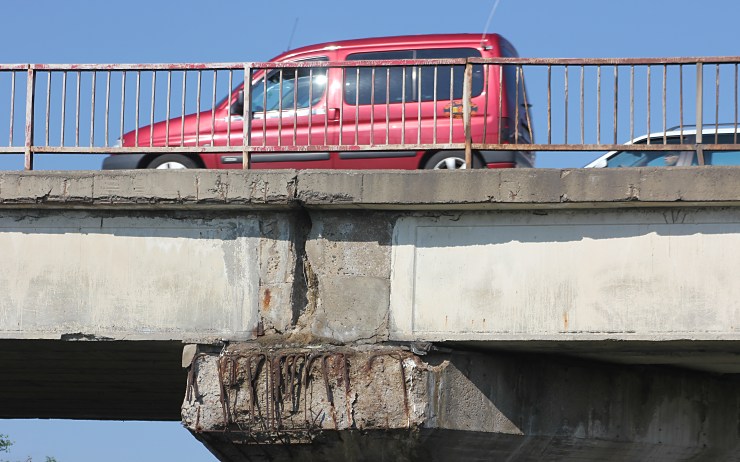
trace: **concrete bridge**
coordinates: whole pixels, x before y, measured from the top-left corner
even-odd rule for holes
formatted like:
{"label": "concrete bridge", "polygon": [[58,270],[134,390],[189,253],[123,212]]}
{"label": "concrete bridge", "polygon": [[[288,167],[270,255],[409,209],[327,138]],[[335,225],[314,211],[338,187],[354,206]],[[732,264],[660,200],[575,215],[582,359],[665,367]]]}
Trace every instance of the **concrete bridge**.
{"label": "concrete bridge", "polygon": [[179,420],[221,460],[737,460],[740,449],[740,284],[740,189],[736,167],[606,170],[521,170],[438,172],[202,171],[38,172],[0,173],[0,279],[1,417]]}

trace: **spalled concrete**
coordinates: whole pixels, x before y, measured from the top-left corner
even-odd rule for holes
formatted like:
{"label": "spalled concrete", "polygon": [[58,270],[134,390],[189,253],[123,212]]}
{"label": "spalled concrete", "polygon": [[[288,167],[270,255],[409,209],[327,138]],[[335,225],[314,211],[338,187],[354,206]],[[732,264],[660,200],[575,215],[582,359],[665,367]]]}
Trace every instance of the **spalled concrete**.
{"label": "spalled concrete", "polygon": [[650,454],[650,460],[732,460],[740,449],[740,441],[735,431],[739,405],[738,382],[679,371],[623,368],[543,357],[432,352],[422,357],[403,349],[384,347],[289,349],[264,348],[253,344],[195,356],[183,411],[183,423],[222,460],[320,461],[327,460],[386,460],[404,461],[497,460],[501,458],[524,461],[580,460],[635,460]]}

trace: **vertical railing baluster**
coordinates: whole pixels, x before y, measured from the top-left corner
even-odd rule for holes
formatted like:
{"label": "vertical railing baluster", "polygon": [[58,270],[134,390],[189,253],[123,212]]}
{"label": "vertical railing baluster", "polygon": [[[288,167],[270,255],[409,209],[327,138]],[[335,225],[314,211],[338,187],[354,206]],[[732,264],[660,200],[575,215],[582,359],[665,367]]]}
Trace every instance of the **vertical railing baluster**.
{"label": "vertical railing baluster", "polygon": [[89,146],[92,148],[94,145],[95,121],[95,114],[96,92],[96,78],[97,72],[93,69],[91,76],[91,104],[90,127],[90,142]]}
{"label": "vertical railing baluster", "polygon": [[597,131],[597,144],[601,144],[601,87],[602,89],[601,80],[601,65],[597,65],[597,109],[596,113]]}
{"label": "vertical railing baluster", "polygon": [[680,139],[679,137],[680,144],[684,144],[684,111],[683,88],[683,64],[679,64],[679,110],[680,114],[679,117]]}
{"label": "vertical railing baluster", "polygon": [[565,65],[564,70],[564,122],[564,144],[568,144],[568,94],[569,86],[568,69],[568,65]]}
{"label": "vertical railing baluster", "polygon": [[666,134],[667,126],[667,112],[666,108],[667,102],[667,65],[665,64],[663,65],[662,84],[662,117],[663,139],[663,144],[667,144],[667,132]]}
{"label": "vertical railing baluster", "polygon": [[718,143],[719,129],[719,116],[720,94],[720,65],[715,63],[716,71],[716,83],[715,94],[716,98],[715,103],[715,138],[714,143],[716,144]]}
{"label": "vertical railing baluster", "polygon": [[210,128],[211,126],[210,135],[210,144],[215,147],[215,112],[216,100],[218,77],[218,70],[213,70],[213,82],[211,104],[211,119]]}
{"label": "vertical railing baluster", "polygon": [[370,145],[374,145],[374,139],[375,123],[374,119],[375,105],[375,94],[376,72],[376,67],[371,67],[371,84],[370,107],[370,130],[369,137]]}
{"label": "vertical railing baluster", "polygon": [[701,144],[703,140],[702,131],[703,133],[703,63],[699,61],[696,65],[696,119],[695,123],[696,127],[696,131],[695,140],[696,144]]}
{"label": "vertical railing baluster", "polygon": [[630,67],[630,135],[629,139],[631,140],[634,139],[634,117],[635,95],[634,93],[635,89],[634,79],[635,73],[635,69],[633,64]]}
{"label": "vertical railing baluster", "polygon": [[140,112],[141,85],[141,71],[137,69],[136,74],[135,101],[135,146],[138,147],[140,146],[139,139]]}
{"label": "vertical railing baluster", "polygon": [[106,90],[105,103],[104,126],[104,147],[109,147],[109,130],[110,114],[109,112],[110,108],[111,76],[111,72],[109,69],[106,73]]}
{"label": "vertical railing baluster", "polygon": [[580,69],[580,94],[579,98],[580,102],[580,111],[579,115],[580,119],[580,136],[581,144],[585,144],[585,74],[585,66],[581,64]]}
{"label": "vertical railing baluster", "polygon": [[[252,92],[252,67],[250,63],[244,65],[244,93],[243,115],[242,113],[243,122],[242,159],[242,169],[249,169],[251,165],[250,153],[252,129],[252,112],[251,108]],[[266,82],[266,71],[263,78]],[[265,120],[263,120],[264,125]]]}
{"label": "vertical railing baluster", "polygon": [[[52,73],[50,70],[47,74],[47,84],[46,101],[45,108],[46,106],[45,123],[45,128],[44,143],[48,148],[49,144],[50,134],[49,135],[50,130],[51,94],[51,89]],[[12,112],[11,113],[11,117],[13,117]]]}
{"label": "vertical railing baluster", "polygon": [[66,101],[67,79],[67,71],[65,70],[62,75],[62,84],[61,107],[61,118],[60,125],[61,123],[60,132],[60,147],[64,147],[65,137],[66,113]]}
{"label": "vertical railing baluster", "polygon": [[170,67],[167,71],[167,81],[166,100],[165,131],[165,147],[170,147],[170,118],[171,114],[172,80],[172,73],[173,71]]}
{"label": "vertical railing baluster", "polygon": [[196,125],[197,129],[195,135],[195,145],[196,147],[200,146],[200,124],[201,108],[202,86],[202,70],[198,70],[197,73],[196,96]]}
{"label": "vertical railing baluster", "polygon": [[25,145],[24,154],[24,168],[27,170],[33,170],[33,146],[34,124],[34,108],[36,71],[33,65],[30,65],[27,72],[26,105]]}
{"label": "vertical railing baluster", "polygon": [[465,138],[465,164],[467,169],[472,170],[473,166],[472,161],[472,133],[471,120],[472,88],[472,65],[469,61],[465,66],[464,72],[463,89],[463,114]]}
{"label": "vertical railing baluster", "polygon": [[618,84],[619,78],[619,69],[616,64],[614,67],[614,91],[613,124],[613,143],[616,144],[618,143],[618,100],[619,88]]}
{"label": "vertical railing baluster", "polygon": [[650,138],[651,130],[651,67],[649,64],[647,67],[647,144],[650,145],[651,143],[651,136]]}
{"label": "vertical railing baluster", "polygon": [[13,146],[14,130],[15,108],[16,79],[16,71],[11,71],[11,83],[10,106],[9,131],[9,147]]}
{"label": "vertical railing baluster", "polygon": [[[157,74],[156,70],[152,70],[151,93],[150,119],[150,127],[154,125],[155,108],[156,100],[156,82]],[[149,146],[152,147],[154,143],[153,142],[153,138],[154,130],[150,128],[149,133]]]}
{"label": "vertical railing baluster", "polygon": [[124,133],[125,104],[126,79],[126,71],[123,71],[121,81],[121,97],[120,120],[120,125],[119,136],[121,140],[121,143],[123,143],[122,137]]}
{"label": "vertical railing baluster", "polygon": [[80,144],[79,142],[80,132],[80,122],[81,112],[80,108],[81,88],[81,72],[77,70],[76,75],[76,100],[75,127],[75,142],[74,146],[79,148]]}

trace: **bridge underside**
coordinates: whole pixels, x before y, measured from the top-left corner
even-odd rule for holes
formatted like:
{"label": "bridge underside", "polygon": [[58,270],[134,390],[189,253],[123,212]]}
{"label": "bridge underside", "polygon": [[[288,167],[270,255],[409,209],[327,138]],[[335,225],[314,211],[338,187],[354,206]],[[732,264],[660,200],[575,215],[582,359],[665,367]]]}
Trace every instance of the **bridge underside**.
{"label": "bridge underside", "polygon": [[52,418],[108,420],[180,420],[180,409],[187,376],[181,366],[182,344],[178,341],[98,341],[81,337],[74,341],[44,340],[0,340],[0,418]]}

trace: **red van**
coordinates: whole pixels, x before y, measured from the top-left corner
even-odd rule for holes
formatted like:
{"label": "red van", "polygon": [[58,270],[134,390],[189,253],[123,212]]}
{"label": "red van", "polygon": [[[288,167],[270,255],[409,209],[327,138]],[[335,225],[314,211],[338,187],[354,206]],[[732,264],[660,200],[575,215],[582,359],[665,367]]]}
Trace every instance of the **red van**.
{"label": "red van", "polygon": [[[465,169],[464,152],[459,145],[465,141],[463,119],[464,66],[458,59],[473,57],[517,57],[517,52],[509,42],[497,34],[439,34],[360,39],[319,44],[289,51],[273,59],[277,68],[254,71],[251,91],[251,146],[270,148],[251,153],[250,168],[395,169]],[[473,144],[533,143],[524,82],[515,65],[495,65],[475,63],[472,67],[471,133]],[[144,126],[123,135],[120,141],[122,147],[243,146],[244,91],[241,85],[213,109]],[[226,153],[211,149],[206,152],[147,153],[143,152],[113,154],[104,160],[102,169],[171,168],[242,168],[242,155],[232,150]],[[473,151],[473,167],[502,168],[534,166],[534,153],[525,151]],[[374,61],[350,66],[313,65],[306,63],[339,62]],[[449,64],[438,61],[409,64],[398,60],[435,60],[457,59]],[[299,66],[281,68],[279,63],[300,63]],[[321,146],[345,148],[327,153]]]}

